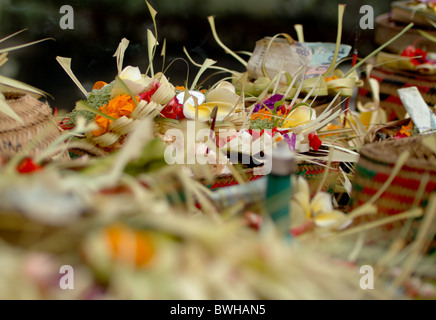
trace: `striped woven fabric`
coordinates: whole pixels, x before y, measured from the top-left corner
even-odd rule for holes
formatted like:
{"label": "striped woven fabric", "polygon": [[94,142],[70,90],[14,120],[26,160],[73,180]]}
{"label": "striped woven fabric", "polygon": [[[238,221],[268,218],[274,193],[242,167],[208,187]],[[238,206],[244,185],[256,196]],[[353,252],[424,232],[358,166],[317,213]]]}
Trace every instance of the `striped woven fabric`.
{"label": "striped woven fabric", "polygon": [[[401,170],[401,176],[396,176],[388,188],[375,203],[379,211],[379,214],[391,215],[403,212],[410,209],[416,200],[416,194],[420,186],[425,169],[420,169],[404,166]],[[368,201],[374,196],[389,177],[389,172],[393,169],[393,165],[387,163],[377,162],[362,154],[359,162],[356,166],[356,170],[353,182],[354,201],[353,206],[360,206]],[[429,172],[431,177],[425,188],[424,197],[420,200],[419,205],[426,207],[429,196],[436,188],[436,172]]]}
{"label": "striped woven fabric", "polygon": [[[399,97],[397,90],[406,87],[416,86],[423,97],[424,101],[432,107],[436,104],[436,76],[432,75],[424,75],[416,73],[402,71],[402,72],[390,70],[385,68],[374,68],[371,72],[370,76],[378,81],[380,85],[380,105],[387,113],[388,121],[392,121],[398,119],[404,119],[406,111]],[[356,100],[364,104],[373,101],[373,99],[365,71],[362,75],[364,82],[363,86],[358,89]]]}
{"label": "striped woven fabric", "polygon": [[[228,174],[224,175],[218,176],[212,184],[207,185],[210,189],[214,189],[227,187],[235,185],[239,184],[238,183],[232,174]],[[245,173],[247,176],[247,182],[250,181],[254,181],[263,177],[262,175],[254,175],[252,171],[246,171]]]}
{"label": "striped woven fabric", "polygon": [[[313,196],[317,190],[320,183],[322,182],[324,174],[326,174],[326,163],[322,163],[302,162],[298,164],[298,169],[295,174],[298,176],[302,176],[308,182],[311,195]],[[333,162],[329,168],[328,175],[321,190],[333,193],[335,188],[335,185],[340,173],[339,162]],[[226,174],[215,177],[216,178],[212,184],[205,184],[211,189],[226,187],[239,184],[238,183],[232,174]],[[242,173],[246,176],[246,181],[253,181],[262,177],[262,175],[253,175],[253,169],[247,169]]]}
{"label": "striped woven fabric", "polygon": [[[436,155],[420,141],[426,138],[435,138],[436,134],[426,135],[374,143],[364,146],[360,151],[359,161],[356,165],[352,183],[353,187],[350,206],[352,210],[366,203],[373,198],[389,178],[400,154],[406,150],[410,152],[409,157],[383,193],[375,200],[374,204],[377,208],[377,214],[363,216],[355,221],[356,224],[378,220],[391,215],[395,215],[410,210],[416,205],[426,209],[431,195],[436,192]],[[399,235],[402,231],[406,220],[398,220],[397,222],[383,225],[376,230],[396,231]],[[412,219],[406,240],[413,240],[420,226],[421,219]],[[436,249],[436,239],[431,243],[429,250]],[[423,178],[428,176],[428,180]]]}
{"label": "striped woven fabric", "polygon": [[297,176],[301,176],[308,181],[311,197],[315,194],[319,186],[323,179],[325,174],[327,174],[327,177],[321,190],[326,192],[333,193],[335,188],[336,182],[339,176],[340,170],[340,162],[332,162],[328,172],[325,163],[315,163],[303,162],[298,164],[298,170],[296,174]]}

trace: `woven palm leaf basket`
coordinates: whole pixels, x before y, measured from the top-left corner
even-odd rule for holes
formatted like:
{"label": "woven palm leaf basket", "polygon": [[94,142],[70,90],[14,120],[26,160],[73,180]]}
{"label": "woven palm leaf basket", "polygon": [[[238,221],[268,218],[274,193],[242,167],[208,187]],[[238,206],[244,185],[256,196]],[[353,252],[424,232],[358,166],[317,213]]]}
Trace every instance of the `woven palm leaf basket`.
{"label": "woven palm leaf basket", "polygon": [[[389,121],[405,119],[406,111],[402,103],[397,90],[406,87],[416,86],[420,92],[424,100],[431,108],[434,113],[434,107],[436,104],[436,75],[421,74],[417,72],[398,70],[382,67],[374,67],[371,72],[370,77],[376,79],[380,85],[380,105],[386,112]],[[373,99],[367,76],[365,71],[362,75],[363,82],[363,86],[358,89],[356,100],[362,103],[363,105],[374,100]]]}
{"label": "woven palm leaf basket", "polygon": [[[320,160],[321,161],[313,162],[302,161],[297,164],[297,170],[294,175],[303,177],[308,183],[311,196],[313,196],[317,191],[320,184],[323,183],[321,190],[326,192],[333,193],[340,171],[340,162],[332,162],[328,170],[325,162]],[[205,180],[201,181],[210,189],[214,189],[231,186],[239,184],[232,173],[216,176],[212,183],[209,183]],[[240,173],[245,182],[254,181],[263,177],[263,175],[256,174],[254,168],[246,168],[248,169],[241,170]],[[323,178],[326,173],[327,177]]]}
{"label": "woven palm leaf basket", "polygon": [[[24,121],[21,123],[0,112],[0,154],[5,157],[9,158],[22,151],[28,149],[27,155],[34,156],[40,153],[44,150],[60,136],[61,132],[57,125],[51,109],[49,105],[27,94],[15,93],[4,93],[7,103],[18,115]],[[68,159],[68,153],[63,153],[62,158]]]}
{"label": "woven palm leaf basket", "polygon": [[[360,156],[352,183],[353,187],[351,203],[353,209],[369,201],[385,183],[392,173],[401,153],[407,150],[410,155],[386,189],[374,203],[378,210],[377,214],[364,216],[359,219],[356,223],[368,222],[405,212],[416,206],[426,209],[431,194],[436,192],[436,140],[436,134],[409,137],[370,144],[363,147],[360,152]],[[383,230],[401,230],[406,221],[402,220],[394,223],[384,225]],[[409,233],[409,237],[416,233],[421,217],[414,221]],[[428,143],[434,146],[428,148]],[[435,240],[431,247],[435,247]]]}

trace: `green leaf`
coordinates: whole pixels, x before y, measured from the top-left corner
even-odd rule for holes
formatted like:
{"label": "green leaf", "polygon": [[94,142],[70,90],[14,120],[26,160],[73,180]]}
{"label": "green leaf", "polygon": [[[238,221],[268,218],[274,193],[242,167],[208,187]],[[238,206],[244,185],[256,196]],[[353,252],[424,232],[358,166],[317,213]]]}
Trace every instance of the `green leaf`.
{"label": "green leaf", "polygon": [[116,83],[119,83],[128,94],[130,95],[134,102],[137,107],[138,103],[138,102],[130,89],[125,83],[119,76],[116,76]]}
{"label": "green leaf", "polygon": [[101,116],[108,119],[113,121],[117,120],[117,119],[110,116],[88,105],[85,101],[81,100],[82,101],[78,101],[75,106],[75,109],[78,110],[88,111]]}
{"label": "green leaf", "polygon": [[293,78],[289,72],[284,72],[286,78],[287,86],[290,86],[293,80]]}
{"label": "green leaf", "polygon": [[284,104],[285,98],[284,96],[281,100],[274,103],[274,107],[273,114],[276,114],[277,112],[277,108],[281,107]]}

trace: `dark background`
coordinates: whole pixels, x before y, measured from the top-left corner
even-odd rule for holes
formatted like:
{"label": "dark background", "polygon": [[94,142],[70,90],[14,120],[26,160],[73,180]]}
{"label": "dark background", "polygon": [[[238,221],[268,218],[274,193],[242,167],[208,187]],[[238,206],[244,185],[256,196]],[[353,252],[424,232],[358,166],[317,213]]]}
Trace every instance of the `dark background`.
{"label": "dark background", "polygon": [[[88,91],[96,80],[112,81],[117,73],[116,60],[113,55],[123,37],[130,41],[124,60],[124,65],[138,66],[144,73],[148,66],[147,39],[147,29],[154,31],[152,20],[144,0],[109,0],[101,1],[67,0],[62,1],[52,0],[45,1],[33,0],[0,0],[0,38],[25,28],[29,29],[7,41],[0,44],[1,48],[49,37],[56,39],[46,41],[27,48],[11,52],[7,63],[0,70],[1,74],[12,77],[50,93],[54,98],[47,98],[50,105],[59,109],[72,110],[76,101],[84,97],[56,61],[56,56],[72,57],[72,70]],[[197,62],[202,63],[205,58],[216,60],[218,65],[244,72],[243,66],[220,48],[213,38],[207,19],[208,15],[214,15],[218,34],[223,43],[234,51],[253,51],[257,40],[280,33],[288,33],[297,40],[294,24],[303,24],[305,41],[316,42],[336,42],[338,3],[346,4],[342,42],[357,47],[360,57],[365,56],[378,47],[374,42],[374,30],[361,30],[359,26],[361,5],[372,5],[376,17],[390,10],[391,0],[351,0],[347,1],[317,0],[150,0],[149,2],[157,12],[158,40],[161,45],[166,38],[166,64],[177,58],[186,58],[182,50],[184,46]],[[188,67],[183,61],[177,60],[165,73],[175,85],[182,85],[187,77]],[[74,30],[62,30],[59,23],[63,15],[58,11],[66,3],[74,8]],[[160,45],[154,62],[155,70],[161,71]],[[199,69],[189,63],[189,77],[191,82]],[[212,76],[209,81],[213,82],[219,79]]]}

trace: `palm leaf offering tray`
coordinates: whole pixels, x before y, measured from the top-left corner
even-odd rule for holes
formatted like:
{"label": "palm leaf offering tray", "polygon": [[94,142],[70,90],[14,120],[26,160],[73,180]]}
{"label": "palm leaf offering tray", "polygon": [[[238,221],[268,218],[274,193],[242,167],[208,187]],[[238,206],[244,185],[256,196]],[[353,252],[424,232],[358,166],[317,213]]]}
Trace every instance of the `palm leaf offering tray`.
{"label": "palm leaf offering tray", "polygon": [[[153,64],[159,43],[156,30],[156,10],[146,1],[156,31],[147,30],[149,65],[145,72],[136,66],[124,65],[124,56],[130,42],[123,37],[115,51],[117,73],[111,80],[96,79],[89,93],[73,72],[74,60],[58,56],[57,61],[84,94],[66,115],[56,116],[45,99],[46,93],[12,79],[0,77],[0,252],[1,256],[0,299],[145,299],[154,300],[217,299],[232,300],[353,299],[436,299],[435,247],[436,199],[435,188],[436,123],[426,102],[417,98],[415,90],[399,92],[409,116],[399,121],[389,121],[386,112],[380,105],[380,84],[374,79],[366,79],[371,99],[354,107],[349,104],[354,92],[365,84],[359,76],[359,68],[390,44],[385,44],[343,71],[352,47],[341,43],[342,21],[346,5],[338,5],[337,43],[305,42],[301,25],[296,26],[298,41],[285,33],[259,39],[247,61],[220,41],[213,16],[207,18],[216,43],[244,66],[244,72],[224,68],[209,57],[199,64],[184,50],[188,61],[199,70],[192,82],[173,83],[163,70],[156,71]],[[364,265],[374,270],[377,286],[366,291],[359,272]],[[227,75],[208,87],[201,85],[205,71],[216,70]],[[72,284],[59,278],[59,265],[75,272],[74,290],[63,290]],[[411,28],[410,24],[390,41],[395,40]],[[6,63],[5,55],[0,55],[0,65]]]}
{"label": "palm leaf offering tray", "polygon": [[417,25],[425,27],[431,27],[432,23],[436,22],[436,8],[434,2],[430,1],[420,1],[417,0],[413,1],[394,1],[391,6],[392,6],[392,20],[405,23],[413,22]]}

